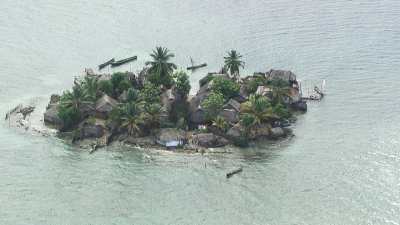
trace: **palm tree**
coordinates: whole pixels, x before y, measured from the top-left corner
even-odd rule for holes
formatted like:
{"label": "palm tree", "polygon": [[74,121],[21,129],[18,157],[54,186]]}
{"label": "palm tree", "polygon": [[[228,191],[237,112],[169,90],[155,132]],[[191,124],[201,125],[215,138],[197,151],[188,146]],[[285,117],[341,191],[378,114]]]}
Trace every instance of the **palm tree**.
{"label": "palm tree", "polygon": [[216,127],[222,131],[225,132],[227,129],[229,125],[228,124],[224,118],[220,116],[217,116],[213,121],[212,125]]}
{"label": "palm tree", "polygon": [[168,86],[171,84],[171,74],[177,67],[175,64],[170,62],[170,61],[175,55],[169,52],[170,51],[166,48],[160,47],[156,47],[156,48],[150,55],[152,59],[152,61],[150,61],[146,62],[146,65],[150,65],[150,67],[148,71],[150,76],[149,79],[152,83],[160,85],[162,84]]}
{"label": "palm tree", "polygon": [[121,117],[122,123],[122,127],[127,128],[128,132],[128,134],[132,136],[139,135],[141,132],[140,125],[143,124],[143,119],[141,115],[140,117],[140,113],[138,108],[135,104],[131,103],[129,103],[124,106],[123,110],[122,110],[124,115]]}
{"label": "palm tree", "polygon": [[146,105],[145,106],[145,112],[144,117],[147,122],[152,128],[157,127],[159,126],[160,122],[160,117],[162,109],[161,105],[156,103],[152,103],[154,104]]}
{"label": "palm tree", "polygon": [[285,98],[289,96],[290,88],[286,82],[282,80],[276,80],[278,81],[273,81],[271,87],[272,85],[272,96],[273,100],[277,103],[283,103]]}
{"label": "palm tree", "polygon": [[72,92],[68,91],[65,92],[62,96],[60,101],[62,106],[66,108],[72,108],[75,110],[79,110],[80,107],[82,103],[87,103],[82,87],[78,84],[75,84],[75,85],[72,90]]}
{"label": "palm tree", "polygon": [[270,103],[266,97],[259,95],[252,95],[249,97],[249,101],[246,102],[241,105],[241,113],[245,115],[247,114],[253,117],[254,117],[254,125],[261,124],[268,121],[272,119],[276,119],[277,117],[273,112],[273,110]]}
{"label": "palm tree", "polygon": [[225,65],[225,69],[229,70],[230,74],[236,79],[237,79],[239,75],[239,71],[240,67],[244,68],[244,64],[246,64],[242,61],[241,60],[242,56],[235,50],[230,50],[232,51],[228,52],[228,56],[224,57]]}
{"label": "palm tree", "polygon": [[98,78],[93,76],[85,76],[82,86],[85,97],[89,100],[93,102],[97,100],[97,96],[99,88],[98,82]]}

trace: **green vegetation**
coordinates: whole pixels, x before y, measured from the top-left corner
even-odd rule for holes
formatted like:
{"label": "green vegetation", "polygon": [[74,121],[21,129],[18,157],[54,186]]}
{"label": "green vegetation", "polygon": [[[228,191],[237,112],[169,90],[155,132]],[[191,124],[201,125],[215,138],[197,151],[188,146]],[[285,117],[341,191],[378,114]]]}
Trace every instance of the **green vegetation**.
{"label": "green vegetation", "polygon": [[87,103],[87,99],[84,94],[84,90],[82,89],[81,85],[77,84],[76,83],[72,90],[72,92],[70,91],[65,91],[61,97],[60,99],[59,112],[58,114],[60,118],[63,122],[63,130],[68,130],[74,127],[80,120],[81,119],[80,108],[83,103]]}
{"label": "green vegetation", "polygon": [[152,83],[158,86],[163,85],[168,88],[171,87],[171,86],[173,82],[171,77],[172,71],[178,67],[174,64],[169,61],[174,57],[174,54],[170,53],[168,49],[166,48],[160,47],[156,47],[156,48],[150,55],[152,59],[152,61],[150,61],[146,62],[146,65],[150,65],[149,71],[149,75],[148,80]]}
{"label": "green vegetation", "polygon": [[160,98],[161,92],[160,88],[154,84],[149,82],[147,82],[142,89],[139,94],[139,100],[147,103],[151,103],[160,102]]}
{"label": "green vegetation", "polygon": [[113,94],[113,85],[111,81],[109,80],[102,80],[98,82],[98,86],[99,90],[100,91],[110,96],[114,95]]}
{"label": "green vegetation", "polygon": [[191,88],[189,78],[187,74],[183,71],[178,71],[173,74],[173,76],[177,92],[177,93],[186,98],[189,93]]}
{"label": "green vegetation", "polygon": [[213,121],[212,125],[213,125],[223,132],[226,132],[229,127],[229,125],[223,117],[217,116]]}
{"label": "green vegetation", "polygon": [[247,83],[245,87],[248,93],[250,94],[254,94],[259,86],[262,86],[267,84],[267,82],[265,78],[261,76],[256,76],[256,77],[252,79]]}
{"label": "green vegetation", "polygon": [[97,100],[99,88],[98,82],[98,78],[93,76],[92,77],[88,76],[85,76],[84,80],[82,83],[82,88],[85,96],[87,100],[94,102]]}
{"label": "green vegetation", "polygon": [[274,103],[277,103],[281,104],[284,102],[285,98],[289,96],[290,86],[289,88],[289,83],[279,79],[277,80],[275,80],[271,81],[269,85],[272,87],[273,99]]}
{"label": "green vegetation", "polygon": [[230,50],[232,51],[228,52],[228,56],[224,57],[225,67],[225,69],[229,71],[231,76],[232,76],[236,79],[238,79],[239,75],[239,71],[240,67],[244,68],[244,63],[245,62],[241,61],[242,56],[235,50]]}
{"label": "green vegetation", "polygon": [[212,87],[211,87],[214,92],[219,93],[223,95],[224,99],[229,99],[238,95],[239,94],[240,86],[239,84],[231,80],[220,76],[213,79]]}
{"label": "green vegetation", "polygon": [[202,103],[201,106],[205,111],[207,119],[207,120],[211,120],[216,117],[222,108],[222,105],[223,107],[225,101],[224,96],[220,93],[216,92],[212,92]]}
{"label": "green vegetation", "polygon": [[254,124],[261,124],[264,122],[268,122],[272,119],[274,119],[277,117],[273,112],[273,110],[269,101],[266,97],[258,95],[252,95],[249,97],[249,101],[246,102],[241,105],[241,113],[243,114],[247,114],[253,117],[254,117]]}

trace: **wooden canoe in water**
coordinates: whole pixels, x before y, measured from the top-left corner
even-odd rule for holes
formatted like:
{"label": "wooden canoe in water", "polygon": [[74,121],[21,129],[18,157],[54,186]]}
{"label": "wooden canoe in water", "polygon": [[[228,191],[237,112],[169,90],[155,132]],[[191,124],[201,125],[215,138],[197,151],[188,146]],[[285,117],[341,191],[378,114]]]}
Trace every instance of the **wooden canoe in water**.
{"label": "wooden canoe in water", "polygon": [[191,67],[187,67],[187,70],[194,70],[200,68],[208,66],[207,65],[207,63],[202,63],[204,64],[189,66]]}
{"label": "wooden canoe in water", "polygon": [[133,56],[133,57],[128,58],[113,62],[112,64],[111,62],[111,67],[115,67],[120,66],[124,64],[128,63],[132,61],[137,60],[137,56]]}
{"label": "wooden canoe in water", "polygon": [[108,61],[104,63],[99,65],[98,68],[99,66],[99,70],[103,69],[104,68],[109,65],[110,65],[115,62],[115,59],[113,58]]}

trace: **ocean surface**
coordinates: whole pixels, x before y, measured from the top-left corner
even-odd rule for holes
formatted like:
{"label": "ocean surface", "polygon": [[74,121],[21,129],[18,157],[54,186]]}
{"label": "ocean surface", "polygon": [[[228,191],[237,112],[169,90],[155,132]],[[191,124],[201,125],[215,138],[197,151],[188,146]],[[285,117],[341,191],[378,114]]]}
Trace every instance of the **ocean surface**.
{"label": "ocean surface", "polygon": [[[266,142],[228,154],[199,155],[195,154],[177,154],[158,151],[139,150],[116,145],[92,154],[69,146],[55,138],[47,138],[10,128],[6,121],[0,122],[0,224],[78,225],[83,224],[228,224],[400,224],[400,47],[400,0],[201,0],[166,0],[162,1],[150,0],[0,0],[0,116],[19,103],[30,101],[47,102],[50,95],[71,87],[74,76],[81,74],[85,67],[93,67],[113,57],[120,58],[138,55],[139,61],[118,70],[140,70],[154,47],[159,45],[167,47],[176,54],[175,62],[183,68],[190,64],[190,56],[198,63],[207,62],[209,66],[191,75],[191,82],[195,88],[199,79],[209,71],[219,70],[227,50],[236,49],[243,55],[247,65],[242,74],[268,70],[272,68],[292,70],[302,80],[326,80],[326,97],[323,101],[309,104],[308,113],[301,115],[293,128],[295,137],[275,142]],[[243,167],[242,173],[226,180],[225,173],[239,166]]]}

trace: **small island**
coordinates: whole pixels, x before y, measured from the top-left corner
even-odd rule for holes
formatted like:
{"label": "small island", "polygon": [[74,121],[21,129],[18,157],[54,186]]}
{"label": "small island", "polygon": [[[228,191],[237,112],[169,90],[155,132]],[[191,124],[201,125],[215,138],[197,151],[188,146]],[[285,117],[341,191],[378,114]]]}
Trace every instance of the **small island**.
{"label": "small island", "polygon": [[302,98],[298,82],[294,73],[283,70],[270,70],[266,72],[258,72],[248,76],[240,76],[240,68],[244,68],[242,57],[237,51],[231,50],[224,59],[224,65],[219,72],[209,73],[199,81],[199,89],[193,97],[189,95],[191,87],[187,73],[182,70],[177,70],[177,66],[171,62],[174,56],[167,48],[158,47],[150,54],[152,61],[146,62],[145,68],[137,74],[130,72],[121,72],[110,74],[96,74],[90,71],[83,77],[74,81],[74,86],[60,95],[52,95],[44,116],[44,121],[47,126],[57,129],[61,137],[78,146],[90,146],[94,149],[108,145],[115,140],[136,146],[169,149],[198,150],[233,145],[243,147],[248,146],[249,142],[265,139],[275,139],[287,136],[291,132],[288,126],[295,121],[295,113],[307,111],[307,104]]}

